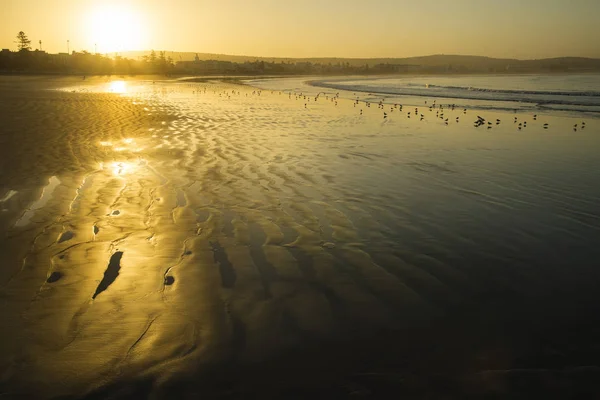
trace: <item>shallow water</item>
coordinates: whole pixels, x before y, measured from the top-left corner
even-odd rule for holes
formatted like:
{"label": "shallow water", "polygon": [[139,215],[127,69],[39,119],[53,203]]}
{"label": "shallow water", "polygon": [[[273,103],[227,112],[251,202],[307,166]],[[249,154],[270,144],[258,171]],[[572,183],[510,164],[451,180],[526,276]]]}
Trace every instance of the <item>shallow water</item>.
{"label": "shallow water", "polygon": [[[414,107],[355,103],[351,94],[310,96],[217,82],[87,81],[55,84],[12,82],[3,77],[7,103],[18,104],[1,116],[12,123],[3,138],[5,157],[0,183],[3,266],[0,275],[1,316],[7,325],[0,348],[3,385],[9,393],[29,393],[33,375],[38,396],[79,395],[151,380],[151,391],[164,396],[175,388],[199,386],[197,376],[218,367],[238,368],[272,360],[291,350],[314,349],[323,357],[329,348],[341,361],[303,360],[295,374],[322,364],[328,371],[349,368],[382,368],[400,361],[445,365],[451,373],[540,367],[540,353],[549,348],[565,354],[561,362],[577,366],[564,333],[584,324],[596,327],[600,216],[600,127],[596,118],[583,121],[580,115],[513,113],[418,107],[416,119]],[[538,352],[540,332],[555,331]],[[477,114],[494,123],[474,128]],[[250,373],[245,370],[226,379],[235,382]],[[370,346],[385,346],[385,354],[369,351]]]}
{"label": "shallow water", "polygon": [[[61,182],[54,176],[50,178],[47,186],[42,189],[42,194],[40,198],[34,202],[16,222],[14,227],[21,227],[26,226],[30,223],[32,218],[36,211],[42,208],[47,204],[51,197],[55,189]],[[5,197],[5,201],[9,199],[13,195],[18,193],[14,191],[10,191]]]}
{"label": "shallow water", "polygon": [[307,91],[312,90],[306,85],[333,90],[342,90],[353,94],[353,98],[367,99],[381,97],[385,98],[391,103],[422,105],[425,100],[437,100],[438,104],[454,104],[459,108],[467,107],[480,109],[528,112],[535,114],[548,111],[555,113],[559,111],[595,118],[600,117],[600,74],[591,74],[521,75],[472,75],[438,76],[351,77],[320,79],[255,79],[249,81],[266,89],[279,89],[295,82],[296,90]]}

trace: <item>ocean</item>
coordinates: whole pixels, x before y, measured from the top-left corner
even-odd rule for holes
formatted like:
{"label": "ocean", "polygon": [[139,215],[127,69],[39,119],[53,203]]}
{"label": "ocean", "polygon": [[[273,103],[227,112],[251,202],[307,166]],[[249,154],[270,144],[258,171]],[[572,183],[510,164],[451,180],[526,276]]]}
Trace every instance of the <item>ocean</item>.
{"label": "ocean", "polygon": [[[600,75],[595,74],[564,75],[487,75],[441,76],[372,77],[317,79],[306,79],[308,84],[317,87],[356,93],[360,96],[371,94],[385,99],[389,102],[403,102],[409,104],[423,104],[423,100],[432,99],[445,104],[454,104],[458,107],[465,107],[483,109],[530,111],[534,112],[553,111],[582,112],[597,117],[600,112]],[[266,87],[271,87],[276,82],[271,81]]]}

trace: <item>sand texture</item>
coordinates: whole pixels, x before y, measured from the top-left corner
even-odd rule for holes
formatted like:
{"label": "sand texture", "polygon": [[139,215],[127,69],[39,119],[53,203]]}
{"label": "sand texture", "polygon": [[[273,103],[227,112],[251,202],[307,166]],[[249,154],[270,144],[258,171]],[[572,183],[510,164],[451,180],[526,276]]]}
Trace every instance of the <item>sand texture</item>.
{"label": "sand texture", "polygon": [[[457,398],[493,394],[588,391],[598,379],[598,310],[600,207],[599,119],[548,113],[536,117],[523,113],[430,108],[424,105],[356,103],[352,93],[295,93],[215,81],[161,81],[100,78],[0,78],[0,319],[0,396],[120,398],[176,398],[180,395],[247,396],[381,395],[385,390],[407,395],[444,393]],[[486,120],[475,128],[478,114]]]}

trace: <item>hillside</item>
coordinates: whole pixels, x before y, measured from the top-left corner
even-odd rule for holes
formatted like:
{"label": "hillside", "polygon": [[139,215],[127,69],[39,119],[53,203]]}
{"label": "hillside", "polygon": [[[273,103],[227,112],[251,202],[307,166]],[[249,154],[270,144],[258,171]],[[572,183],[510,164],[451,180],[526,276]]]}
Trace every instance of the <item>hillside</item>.
{"label": "hillside", "polygon": [[[327,65],[346,65],[350,67],[374,67],[380,65],[401,65],[415,71],[433,69],[437,70],[444,69],[454,72],[551,72],[571,71],[592,72],[600,72],[600,59],[572,57],[553,58],[534,60],[501,59],[479,56],[451,55],[436,55],[402,58],[288,58],[266,57],[232,55],[205,53],[181,52],[167,52],[166,55],[171,57],[175,62],[184,61],[194,61],[196,54],[201,61],[211,60],[224,62],[241,63],[249,62],[282,63],[307,63]],[[125,52],[122,56],[138,59],[150,53],[142,51],[143,52]]]}

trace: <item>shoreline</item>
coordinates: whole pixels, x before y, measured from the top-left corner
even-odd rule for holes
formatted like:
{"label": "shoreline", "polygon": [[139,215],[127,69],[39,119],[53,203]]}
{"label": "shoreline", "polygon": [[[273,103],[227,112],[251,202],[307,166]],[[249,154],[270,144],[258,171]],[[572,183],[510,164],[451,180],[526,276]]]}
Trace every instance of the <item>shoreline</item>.
{"label": "shoreline", "polygon": [[[342,97],[348,99],[356,99],[359,93],[361,102],[367,101],[372,103],[382,101],[385,105],[396,104],[401,104],[420,107],[427,106],[427,102],[432,100],[446,106],[456,105],[456,107],[478,110],[482,112],[488,111],[526,113],[557,114],[585,117],[596,119],[600,118],[600,106],[581,104],[564,104],[553,101],[549,102],[513,100],[503,99],[483,99],[476,97],[466,97],[458,95],[451,97],[441,94],[426,94],[386,92],[365,88],[346,88],[330,84],[330,79],[326,77],[317,80],[306,77],[291,77],[289,78],[254,79],[247,82],[251,85],[260,89],[271,90],[281,90],[275,85],[268,85],[269,81],[274,82],[281,81],[283,86],[284,79],[293,82],[300,86],[293,89],[284,87],[284,92],[302,92],[314,94],[320,89],[324,89],[323,93],[342,93]],[[398,76],[389,76],[377,78],[361,75],[362,76],[340,77],[335,81],[362,80],[369,81],[383,79],[394,79]],[[417,75],[410,78],[422,78],[425,76]],[[437,78],[448,78],[445,76],[437,76]],[[522,94],[519,90],[514,94]]]}
{"label": "shoreline", "polygon": [[558,76],[581,75],[599,75],[600,71],[596,70],[591,70],[587,71],[566,71],[516,72],[512,73],[506,72],[501,72],[441,73],[437,72],[427,73],[416,73],[412,72],[395,74],[391,73],[355,74],[328,74],[324,73],[304,74],[250,74],[246,75],[234,74],[200,74],[196,75],[188,73],[176,73],[167,75],[157,74],[102,74],[35,72],[14,72],[0,71],[0,77],[15,76],[65,77],[79,77],[83,76],[92,77],[106,77],[104,76],[117,77],[140,78],[146,77],[151,78],[171,78],[179,79],[187,77],[196,78],[274,78],[318,77],[321,76],[329,78],[340,77],[340,78],[357,77],[382,78],[407,77],[453,77],[476,76]]}

